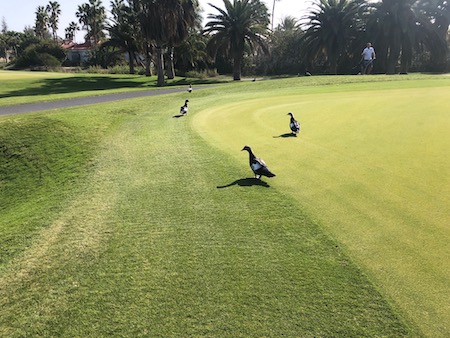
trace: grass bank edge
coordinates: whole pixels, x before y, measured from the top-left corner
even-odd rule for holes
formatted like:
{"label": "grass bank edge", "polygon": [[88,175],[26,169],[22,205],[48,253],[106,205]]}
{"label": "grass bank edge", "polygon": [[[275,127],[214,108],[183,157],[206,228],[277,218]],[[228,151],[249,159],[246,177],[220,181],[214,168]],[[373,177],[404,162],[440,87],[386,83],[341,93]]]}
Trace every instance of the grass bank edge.
{"label": "grass bank edge", "polygon": [[125,119],[127,115],[115,114],[98,108],[65,110],[56,113],[44,113],[0,117],[0,183],[0,196],[2,216],[0,227],[3,234],[0,247],[5,251],[1,255],[0,267],[3,268],[33,242],[35,236],[57,216],[84,185],[95,162],[95,154],[102,148],[102,140],[116,129]]}

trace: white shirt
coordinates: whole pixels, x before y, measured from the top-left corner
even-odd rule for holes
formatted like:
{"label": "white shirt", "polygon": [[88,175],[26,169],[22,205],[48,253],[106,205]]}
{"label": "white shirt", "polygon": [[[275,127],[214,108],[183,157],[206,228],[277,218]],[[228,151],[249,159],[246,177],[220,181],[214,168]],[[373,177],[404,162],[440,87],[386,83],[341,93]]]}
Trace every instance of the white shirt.
{"label": "white shirt", "polygon": [[375,52],[373,47],[366,47],[363,51],[362,53],[364,60],[372,60],[374,55],[375,55]]}

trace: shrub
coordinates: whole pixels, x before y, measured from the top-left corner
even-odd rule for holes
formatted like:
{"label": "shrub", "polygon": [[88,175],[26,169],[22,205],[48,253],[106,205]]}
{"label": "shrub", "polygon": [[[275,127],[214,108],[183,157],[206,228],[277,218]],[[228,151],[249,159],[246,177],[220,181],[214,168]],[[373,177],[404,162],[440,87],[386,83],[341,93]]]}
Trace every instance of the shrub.
{"label": "shrub", "polygon": [[66,56],[65,52],[56,42],[50,41],[42,41],[37,44],[32,44],[27,47],[22,54],[17,59],[15,63],[15,68],[40,68],[42,67],[47,69],[50,68],[60,67],[62,62]]}
{"label": "shrub", "polygon": [[195,71],[190,71],[185,74],[186,77],[203,79],[207,78],[216,77],[219,75],[216,69],[209,69],[207,70]]}

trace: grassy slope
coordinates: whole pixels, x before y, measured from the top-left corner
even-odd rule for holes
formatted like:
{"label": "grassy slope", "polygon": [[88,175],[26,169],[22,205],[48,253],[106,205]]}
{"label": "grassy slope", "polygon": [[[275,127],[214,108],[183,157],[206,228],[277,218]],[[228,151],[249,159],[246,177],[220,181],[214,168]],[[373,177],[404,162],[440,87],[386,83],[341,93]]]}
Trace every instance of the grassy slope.
{"label": "grassy slope", "polygon": [[[345,337],[408,336],[414,335],[345,253],[300,210],[295,201],[278,190],[261,185],[251,185],[249,180],[234,181],[248,176],[248,169],[237,164],[233,158],[208,146],[191,128],[189,118],[172,118],[184,97],[179,94],[164,97],[143,99],[83,109],[68,110],[46,116],[51,120],[63,121],[83,133],[88,130],[97,136],[100,123],[83,123],[91,116],[98,116],[97,122],[113,120],[123,122],[99,133],[104,136],[99,146],[87,145],[97,153],[86,182],[78,188],[57,215],[43,215],[48,222],[28,249],[8,262],[0,276],[0,334],[4,336],[160,336],[169,337],[192,336],[240,337],[261,336]],[[218,96],[211,91],[196,94],[199,104],[206,105]],[[19,229],[18,235],[26,234],[27,230]],[[1,118],[2,124],[14,118]],[[197,107],[193,99],[192,111]]]}
{"label": "grassy slope", "polygon": [[[216,101],[213,109],[206,109],[196,116],[195,125],[205,139],[231,154],[245,166],[248,159],[237,151],[245,144],[251,144],[258,155],[262,156],[278,176],[273,181],[274,187],[294,197],[304,209],[340,242],[344,244],[351,256],[367,268],[374,279],[402,309],[430,337],[446,337],[450,332],[450,272],[448,268],[450,231],[448,227],[450,216],[450,187],[448,147],[450,143],[449,94],[450,79],[438,77],[429,80],[376,83],[383,77],[369,77],[375,80],[372,84],[352,84],[323,87],[303,87],[304,83],[297,80],[290,80],[268,94],[253,92],[251,99],[247,93],[253,91],[251,85],[243,84],[240,94],[229,93],[227,101]],[[293,111],[302,123],[302,132],[298,138],[281,137],[289,131],[287,111]]]}
{"label": "grassy slope", "polygon": [[[120,121],[120,115],[111,116],[107,114],[92,114],[92,110],[88,109],[85,114],[74,119],[69,117],[60,118],[54,115],[33,115],[21,117],[13,117],[2,119],[0,125],[0,210],[2,216],[0,226],[0,270],[12,258],[29,246],[35,235],[52,220],[55,215],[66,207],[65,200],[71,197],[77,189],[80,180],[87,176],[87,172],[92,164],[96,143],[102,138],[105,132]],[[86,123],[91,128],[83,128]]]}

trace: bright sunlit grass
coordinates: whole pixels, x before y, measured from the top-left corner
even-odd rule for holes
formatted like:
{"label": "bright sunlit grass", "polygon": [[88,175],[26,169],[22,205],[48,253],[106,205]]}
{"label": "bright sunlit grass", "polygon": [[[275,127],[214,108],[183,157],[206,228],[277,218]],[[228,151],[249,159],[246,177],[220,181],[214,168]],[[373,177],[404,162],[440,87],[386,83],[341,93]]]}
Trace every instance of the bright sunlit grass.
{"label": "bright sunlit grass", "polygon": [[[450,184],[448,148],[450,144],[450,121],[449,80],[439,81],[432,80],[415,83],[411,88],[411,82],[375,83],[368,85],[353,84],[315,88],[303,91],[299,88],[283,89],[244,99],[240,93],[239,100],[229,96],[231,103],[204,110],[196,116],[195,126],[208,141],[229,153],[245,166],[247,158],[238,152],[244,144],[252,145],[256,154],[264,158],[270,167],[278,176],[273,181],[273,186],[296,199],[301,206],[329,232],[344,245],[352,257],[366,267],[371,276],[381,284],[386,293],[430,336],[444,336],[449,332],[450,272],[447,266],[450,256],[449,242],[450,238]],[[298,138],[283,137],[288,131],[289,111],[293,111],[303,126]]]}
{"label": "bright sunlit grass", "polygon": [[[60,100],[80,97],[100,95],[123,92],[152,90],[159,89],[156,85],[156,76],[147,77],[140,75],[108,74],[65,73],[45,72],[13,71],[8,71],[0,70],[0,106]],[[167,80],[167,86],[181,86],[186,87],[190,83],[196,85],[224,82],[223,78],[197,79],[177,77],[174,80]]]}
{"label": "bright sunlit grass", "polygon": [[[0,336],[58,336],[101,337],[105,336],[214,337],[386,337],[444,336],[449,332],[445,310],[449,279],[446,268],[448,229],[440,223],[448,217],[448,177],[443,170],[450,163],[443,152],[448,141],[445,93],[450,81],[442,77],[371,77],[320,77],[230,84],[190,94],[190,113],[183,118],[175,118],[187,94],[177,94],[43,113],[0,118],[1,194],[0,239],[3,252],[0,270]],[[278,177],[263,180],[268,184],[251,184],[247,153],[240,151],[244,144],[252,145],[257,155],[262,156]],[[302,132],[297,138],[283,137],[288,131],[287,111],[293,111],[302,124]]]}

